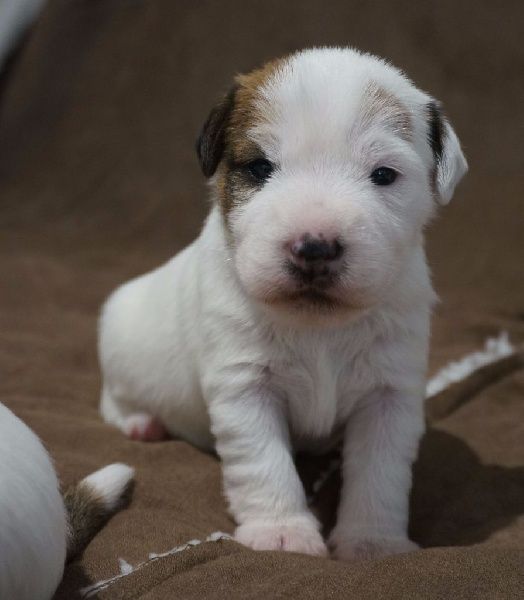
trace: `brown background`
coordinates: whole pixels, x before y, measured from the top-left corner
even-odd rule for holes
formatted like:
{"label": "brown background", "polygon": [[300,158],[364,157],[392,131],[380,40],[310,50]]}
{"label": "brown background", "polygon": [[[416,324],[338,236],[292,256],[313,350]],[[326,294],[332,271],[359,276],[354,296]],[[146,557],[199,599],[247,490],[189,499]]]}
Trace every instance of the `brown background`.
{"label": "brown background", "polygon": [[[470,163],[470,173],[429,233],[429,253],[442,303],[436,311],[431,370],[482,345],[486,337],[506,328],[515,343],[524,340],[524,203],[522,182],[524,117],[524,10],[518,1],[297,1],[51,0],[2,82],[0,101],[0,398],[40,433],[56,460],[61,477],[66,483],[111,460],[125,460],[138,467],[138,482],[132,507],[116,517],[88,549],[82,562],[69,568],[61,597],[70,598],[81,583],[116,574],[119,555],[134,563],[193,538],[233,528],[220,495],[220,472],[215,460],[178,441],[148,446],[129,442],[101,423],[97,413],[96,315],[103,298],[119,283],[160,263],[196,236],[206,210],[205,186],[194,155],[194,141],[208,110],[236,72],[248,70],[272,57],[311,45],[351,45],[385,56],[441,101],[454,124]],[[524,549],[524,422],[522,369],[493,382],[458,410],[438,422],[426,440],[417,472],[412,527],[415,537],[426,545],[480,544],[473,548],[433,550],[350,568],[325,560],[245,552],[230,542],[198,547],[176,561],[155,564],[135,581],[108,588],[104,597],[234,597],[300,597],[321,593],[357,597],[517,597]]]}

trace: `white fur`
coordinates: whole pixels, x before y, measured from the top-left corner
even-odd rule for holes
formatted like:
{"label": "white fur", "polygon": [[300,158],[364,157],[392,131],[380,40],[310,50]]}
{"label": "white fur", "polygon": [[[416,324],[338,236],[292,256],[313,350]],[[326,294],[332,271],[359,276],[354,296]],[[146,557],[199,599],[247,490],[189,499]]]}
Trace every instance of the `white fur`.
{"label": "white fur", "polygon": [[[216,204],[197,240],[167,264],[120,287],[105,304],[100,325],[100,354],[104,380],[101,409],[105,419],[123,429],[130,414],[147,412],[162,422],[172,434],[207,449],[215,447],[222,460],[225,492],[238,525],[237,539],[257,549],[287,549],[317,554],[326,552],[315,517],[311,514],[293,460],[294,449],[322,450],[344,438],[343,486],[338,521],[330,540],[336,556],[347,559],[413,549],[406,535],[412,462],[424,427],[423,406],[431,307],[434,299],[423,248],[422,230],[434,211],[435,201],[430,174],[435,165],[429,142],[426,105],[431,99],[382,60],[347,49],[317,49],[293,55],[260,92],[259,109],[262,114],[248,134],[279,168],[260,190],[255,190],[228,214],[229,234]],[[349,250],[340,278],[329,294],[339,303],[336,310],[316,308],[301,300],[288,300],[295,284],[282,267],[286,245],[307,232],[340,238]],[[410,114],[411,139],[400,136],[384,114],[370,120],[363,117],[368,87],[378,86],[397,98]],[[447,136],[445,174],[439,165],[437,193],[447,199],[466,168],[456,137]],[[375,187],[368,175],[379,166],[393,167],[402,174],[391,187]]]}
{"label": "white fur", "polygon": [[98,499],[102,501],[108,511],[112,511],[117,508],[122,498],[122,495],[134,477],[134,469],[126,464],[120,463],[113,463],[95,472],[83,479],[81,483],[91,488]]}
{"label": "white fur", "polygon": [[0,0],[0,68],[2,67],[5,60],[16,45],[20,38],[35,19],[44,4],[45,0]]}
{"label": "white fur", "polygon": [[51,598],[62,576],[66,554],[67,518],[54,468],[49,456],[38,438],[26,425],[4,406],[0,405],[0,598],[22,600],[45,600]]}

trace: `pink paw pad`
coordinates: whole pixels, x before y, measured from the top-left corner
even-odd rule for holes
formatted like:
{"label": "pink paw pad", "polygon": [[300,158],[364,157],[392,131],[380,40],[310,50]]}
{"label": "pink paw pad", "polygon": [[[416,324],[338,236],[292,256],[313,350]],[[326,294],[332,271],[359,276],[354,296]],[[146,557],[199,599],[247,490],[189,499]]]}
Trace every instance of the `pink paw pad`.
{"label": "pink paw pad", "polygon": [[167,430],[161,422],[155,417],[145,414],[135,414],[127,417],[124,427],[124,432],[131,440],[140,441],[151,442],[164,440],[170,438]]}

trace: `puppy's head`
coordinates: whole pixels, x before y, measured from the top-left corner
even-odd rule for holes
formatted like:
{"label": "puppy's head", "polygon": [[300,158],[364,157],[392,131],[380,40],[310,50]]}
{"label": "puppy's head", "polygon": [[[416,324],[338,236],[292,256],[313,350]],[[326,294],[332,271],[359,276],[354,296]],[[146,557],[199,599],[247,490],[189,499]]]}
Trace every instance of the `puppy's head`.
{"label": "puppy's head", "polygon": [[467,167],[456,136],[436,101],[416,88],[405,76],[382,60],[347,49],[313,49],[268,64],[262,69],[237,77],[235,86],[211,112],[196,145],[202,170],[211,179],[240,282],[250,297],[273,311],[306,319],[356,314],[381,302],[409,267],[422,242],[422,232],[437,203],[447,203]]}

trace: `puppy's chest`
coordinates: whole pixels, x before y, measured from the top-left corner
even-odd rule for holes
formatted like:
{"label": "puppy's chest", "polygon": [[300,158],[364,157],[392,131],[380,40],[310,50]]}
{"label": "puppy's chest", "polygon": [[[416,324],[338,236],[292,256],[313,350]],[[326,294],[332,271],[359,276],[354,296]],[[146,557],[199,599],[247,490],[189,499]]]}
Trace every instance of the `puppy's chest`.
{"label": "puppy's chest", "polygon": [[376,369],[370,359],[370,348],[353,349],[342,343],[322,343],[318,342],[286,349],[278,358],[270,363],[270,369],[272,382],[284,399],[291,433],[296,443],[329,439],[345,422],[356,402],[374,388],[377,377]]}

